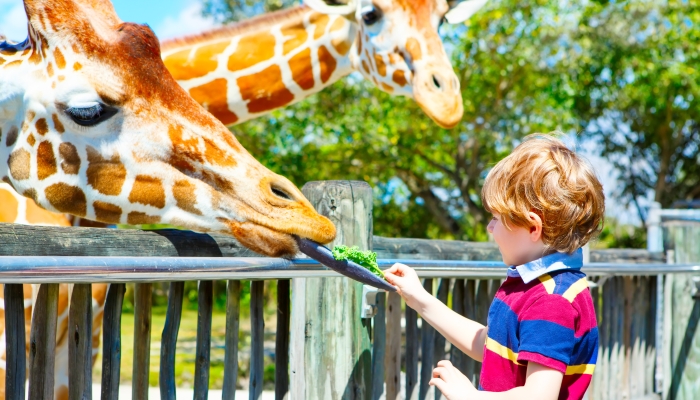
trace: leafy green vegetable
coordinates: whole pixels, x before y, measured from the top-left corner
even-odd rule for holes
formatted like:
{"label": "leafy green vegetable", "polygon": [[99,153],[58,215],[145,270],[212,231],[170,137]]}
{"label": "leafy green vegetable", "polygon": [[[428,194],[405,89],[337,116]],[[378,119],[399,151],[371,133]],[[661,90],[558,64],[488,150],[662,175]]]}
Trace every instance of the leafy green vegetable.
{"label": "leafy green vegetable", "polygon": [[356,246],[350,247],[342,245],[339,245],[334,247],[332,251],[333,257],[337,260],[350,260],[362,266],[367,269],[375,275],[381,278],[384,278],[384,274],[378,266],[376,253],[369,251],[362,251]]}

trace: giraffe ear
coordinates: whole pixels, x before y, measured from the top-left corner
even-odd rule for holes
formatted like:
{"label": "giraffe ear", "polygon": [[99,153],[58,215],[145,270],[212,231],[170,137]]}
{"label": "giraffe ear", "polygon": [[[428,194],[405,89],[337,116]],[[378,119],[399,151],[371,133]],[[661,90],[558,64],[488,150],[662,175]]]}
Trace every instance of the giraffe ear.
{"label": "giraffe ear", "polygon": [[460,2],[454,6],[446,13],[444,17],[448,23],[453,24],[461,23],[467,20],[481,8],[485,5],[488,0],[465,0]]}
{"label": "giraffe ear", "polygon": [[356,10],[357,6],[356,0],[350,0],[344,4],[335,1],[329,0],[303,0],[303,3],[312,9],[320,13],[327,14],[345,15],[354,14]]}

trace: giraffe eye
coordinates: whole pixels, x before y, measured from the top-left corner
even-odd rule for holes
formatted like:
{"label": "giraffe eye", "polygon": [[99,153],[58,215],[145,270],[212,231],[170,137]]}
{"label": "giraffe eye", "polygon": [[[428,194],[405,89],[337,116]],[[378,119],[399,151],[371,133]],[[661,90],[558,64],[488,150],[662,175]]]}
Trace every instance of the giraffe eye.
{"label": "giraffe eye", "polygon": [[361,16],[366,25],[372,25],[376,23],[382,16],[381,11],[373,5],[368,5],[361,8]]}
{"label": "giraffe eye", "polygon": [[100,103],[93,103],[92,105],[86,106],[73,106],[65,108],[64,112],[77,124],[83,126],[94,126],[110,118],[117,113],[117,109]]}

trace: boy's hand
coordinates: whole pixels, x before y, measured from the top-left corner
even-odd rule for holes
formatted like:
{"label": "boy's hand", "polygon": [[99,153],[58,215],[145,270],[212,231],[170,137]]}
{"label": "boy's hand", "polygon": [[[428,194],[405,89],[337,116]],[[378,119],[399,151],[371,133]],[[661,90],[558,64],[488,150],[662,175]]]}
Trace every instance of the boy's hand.
{"label": "boy's hand", "polygon": [[417,311],[421,305],[426,300],[425,296],[432,297],[423,287],[415,271],[411,268],[403,264],[397,263],[390,268],[384,271],[384,276],[386,280],[397,288],[398,294],[402,296],[408,306]]}
{"label": "boy's hand", "polygon": [[443,360],[437,363],[438,366],[433,370],[433,377],[429,383],[432,386],[436,386],[448,400],[470,399],[476,390],[470,380],[456,368],[452,365],[450,361]]}

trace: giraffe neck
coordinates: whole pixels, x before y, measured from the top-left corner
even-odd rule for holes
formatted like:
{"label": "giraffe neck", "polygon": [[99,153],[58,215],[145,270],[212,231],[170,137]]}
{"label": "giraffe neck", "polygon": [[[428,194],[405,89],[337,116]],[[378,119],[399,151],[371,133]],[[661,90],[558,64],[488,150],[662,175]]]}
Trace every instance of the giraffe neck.
{"label": "giraffe neck", "polygon": [[276,109],[298,102],[330,85],[353,71],[353,45],[357,32],[355,23],[341,16],[332,16],[321,14],[302,6],[269,14],[238,24],[195,36],[162,43],[162,56],[166,66],[176,80],[195,99],[226,125],[237,123],[252,119]]}

